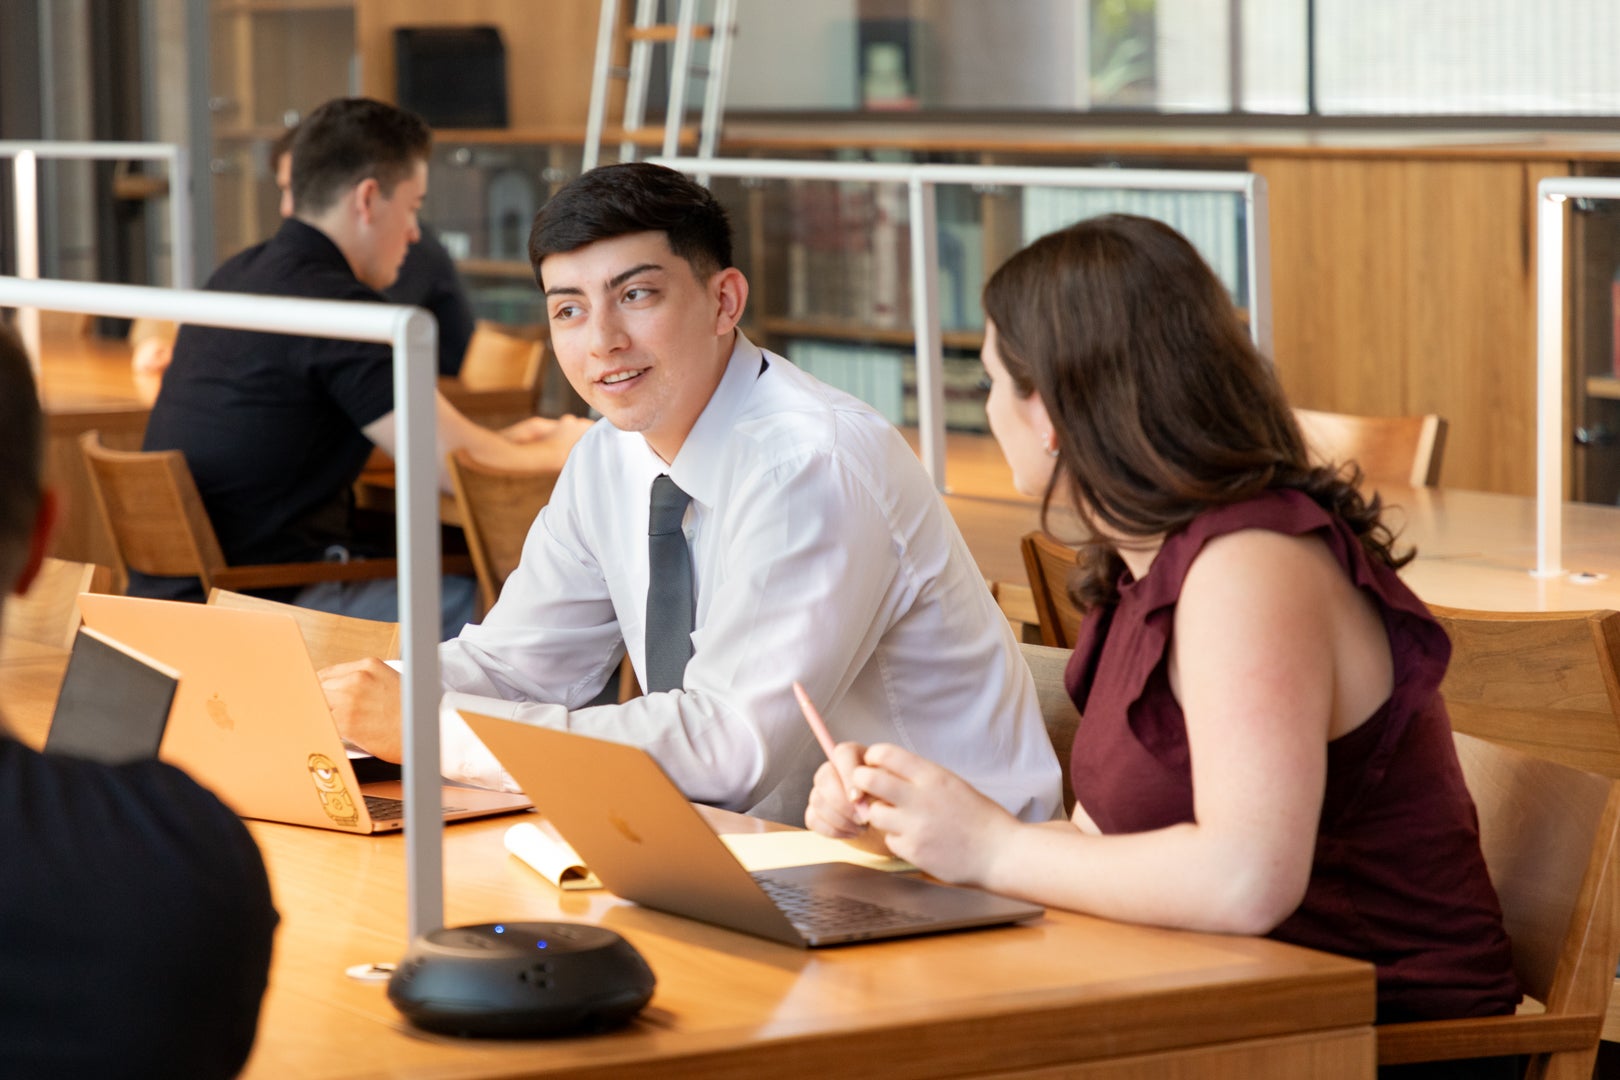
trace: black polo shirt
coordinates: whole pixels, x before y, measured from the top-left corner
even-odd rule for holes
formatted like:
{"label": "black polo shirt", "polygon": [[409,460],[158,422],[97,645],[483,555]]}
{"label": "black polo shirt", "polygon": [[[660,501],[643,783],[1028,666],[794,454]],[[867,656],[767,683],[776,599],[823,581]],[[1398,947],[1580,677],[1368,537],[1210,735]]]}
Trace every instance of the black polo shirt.
{"label": "black polo shirt", "polygon": [[[184,325],[181,329],[145,434],[145,450],[180,449],[185,455],[228,563],[257,564],[321,559],[329,545],[355,546],[352,486],[373,447],[361,429],[393,410],[391,349],[380,344]],[[270,240],[243,251],[222,265],[205,285],[208,290],[306,298],[381,302],[382,296],[356,279],[341,251],[323,232],[297,219],[287,219]]]}

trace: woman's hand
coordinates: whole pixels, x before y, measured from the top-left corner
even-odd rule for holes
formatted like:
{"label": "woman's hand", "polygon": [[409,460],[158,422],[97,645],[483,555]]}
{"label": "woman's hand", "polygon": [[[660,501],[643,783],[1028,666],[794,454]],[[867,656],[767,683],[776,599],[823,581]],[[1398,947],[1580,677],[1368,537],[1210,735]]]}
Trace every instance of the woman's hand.
{"label": "woman's hand", "polygon": [[867,748],[857,743],[840,743],[834,749],[831,759],[820,766],[816,772],[805,815],[806,827],[831,837],[853,841],[867,829],[864,800],[845,780],[863,761]]}
{"label": "woman's hand", "polygon": [[851,784],[868,798],[863,800],[866,820],[885,835],[889,851],[944,881],[983,884],[1006,836],[1020,827],[1020,822],[953,772],[893,744],[878,744],[865,751],[864,762],[849,774]]}

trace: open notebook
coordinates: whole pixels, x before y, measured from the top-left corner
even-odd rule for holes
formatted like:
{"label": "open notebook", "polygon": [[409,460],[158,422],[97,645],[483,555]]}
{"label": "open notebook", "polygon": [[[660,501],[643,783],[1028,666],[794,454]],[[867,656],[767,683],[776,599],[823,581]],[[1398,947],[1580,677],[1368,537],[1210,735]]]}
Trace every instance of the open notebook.
{"label": "open notebook", "polygon": [[[915,870],[913,865],[900,859],[869,852],[842,841],[803,830],[771,831],[719,835],[720,839],[747,871],[753,872],[830,862],[845,862],[891,872]],[[505,847],[557,888],[570,890],[602,888],[601,883],[582,858],[548,821],[542,818],[535,822],[521,822],[510,827],[505,834]]]}

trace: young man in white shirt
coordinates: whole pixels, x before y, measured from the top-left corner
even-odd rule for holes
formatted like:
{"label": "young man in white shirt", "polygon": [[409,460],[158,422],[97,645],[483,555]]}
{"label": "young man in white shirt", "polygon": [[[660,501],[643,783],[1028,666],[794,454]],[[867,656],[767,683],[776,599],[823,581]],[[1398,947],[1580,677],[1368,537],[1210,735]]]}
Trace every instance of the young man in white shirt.
{"label": "young man in white shirt", "polygon": [[[783,821],[800,823],[820,752],[789,688],[802,682],[840,740],[893,742],[946,759],[986,795],[1026,820],[1046,820],[1061,808],[1060,777],[1025,663],[948,512],[900,434],[870,407],[751,344],[737,329],[748,295],[748,281],[732,264],[730,222],[709,191],[667,168],[632,162],[591,171],[558,193],[536,217],[529,250],[547,305],[554,351],[571,384],[604,418],[577,444],[501,598],[484,621],[441,647],[444,683],[443,757],[446,774],[493,785],[511,782],[453,711],[461,707],[643,746],[692,799]],[[397,677],[384,664],[367,661],[328,669],[324,683],[345,736],[386,759],[400,756]],[[676,557],[677,575],[649,547],[650,493],[661,476],[691,500],[676,520],[690,551]],[[592,705],[627,651],[648,694],[623,704]],[[690,609],[671,626],[661,596],[690,563]]]}

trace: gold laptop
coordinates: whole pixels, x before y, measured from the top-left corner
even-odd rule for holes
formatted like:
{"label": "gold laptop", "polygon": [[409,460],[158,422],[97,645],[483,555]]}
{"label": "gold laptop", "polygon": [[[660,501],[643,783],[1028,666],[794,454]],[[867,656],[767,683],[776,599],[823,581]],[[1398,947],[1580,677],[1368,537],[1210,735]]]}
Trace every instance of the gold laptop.
{"label": "gold laptop", "polygon": [[[242,817],[360,833],[397,831],[403,827],[401,781],[360,784],[338,733],[296,621],[287,614],[190,603],[82,593],[79,606],[86,625],[180,672],[181,679],[158,757],[179,766],[208,787]],[[527,809],[531,804],[524,796],[450,784],[443,787],[444,820],[451,821]]]}
{"label": "gold laptop", "polygon": [[750,873],[731,853],[648,752],[636,747],[464,711],[462,717],[610,891],[635,903],[801,947],[816,947],[944,931],[1003,925],[1041,916],[1043,907],[968,888],[956,887],[842,862],[816,864]]}

